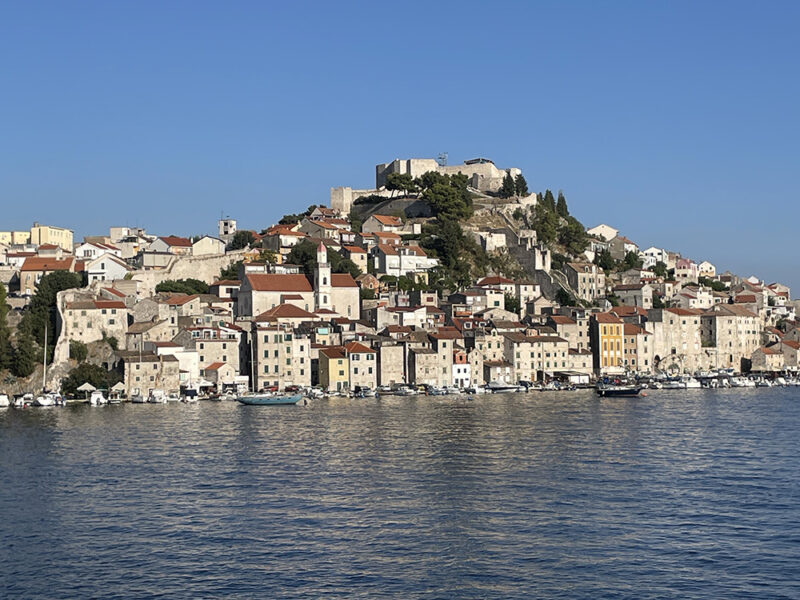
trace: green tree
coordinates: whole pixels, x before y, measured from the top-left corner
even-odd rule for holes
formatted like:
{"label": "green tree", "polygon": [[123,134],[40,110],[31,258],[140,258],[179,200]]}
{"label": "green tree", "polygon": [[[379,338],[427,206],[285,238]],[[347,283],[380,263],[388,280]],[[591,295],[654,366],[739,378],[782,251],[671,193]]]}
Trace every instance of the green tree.
{"label": "green tree", "polygon": [[616,266],[616,262],[608,249],[604,249],[595,254],[594,263],[605,271],[609,271],[613,270]]}
{"label": "green tree", "polygon": [[406,195],[417,190],[417,186],[412,176],[406,173],[391,173],[386,178],[385,186],[387,190],[393,191],[401,191]]}
{"label": "green tree", "polygon": [[504,300],[505,310],[519,314],[521,309],[520,302],[516,295],[505,292],[504,295]]}
{"label": "green tree", "polygon": [[503,179],[501,188],[498,195],[502,198],[510,198],[514,196],[516,192],[516,187],[514,179],[509,172],[507,172]]}
{"label": "green tree", "polygon": [[665,263],[661,261],[657,261],[652,270],[656,276],[666,278],[668,274],[667,267]]}
{"label": "green tree", "polygon": [[0,283],[0,370],[8,369],[11,365],[13,351],[10,340],[10,333],[7,322],[8,307],[6,299],[6,293],[5,286]]}
{"label": "green tree", "polygon": [[221,268],[219,276],[219,280],[237,280],[239,276],[238,270],[240,265],[244,262],[240,260],[230,264],[228,267]]}
{"label": "green tree", "polygon": [[246,230],[239,230],[234,235],[230,242],[225,249],[229,251],[242,249],[246,248],[254,243],[255,239],[253,232]]}
{"label": "green tree", "polygon": [[567,218],[569,215],[569,213],[566,201],[563,192],[559,191],[558,195],[558,199],[555,208],[557,213],[560,217]]}
{"label": "green tree", "polygon": [[432,188],[436,184],[450,185],[450,177],[436,171],[430,171],[425,173],[416,180],[417,187],[424,190]]}
{"label": "green tree", "polygon": [[665,305],[660,294],[653,294],[653,308],[656,309],[661,309],[665,308]]}
{"label": "green tree", "polygon": [[61,385],[61,392],[68,396],[76,396],[78,393],[76,389],[86,383],[90,384],[96,388],[103,390],[108,390],[115,384],[121,380],[119,374],[113,371],[108,371],[100,366],[89,363],[82,363],[70,371],[66,378],[63,379]]}
{"label": "green tree", "polygon": [[87,346],[83,343],[77,340],[70,340],[69,345],[69,356],[73,359],[80,363],[84,362],[88,355],[88,351]]}
{"label": "green tree", "polygon": [[362,300],[375,299],[376,295],[375,290],[367,288],[360,288],[360,299]]}
{"label": "green tree", "polygon": [[547,189],[544,194],[540,204],[546,211],[556,212],[556,207],[555,200],[551,191],[552,190]]}
{"label": "green tree", "polygon": [[557,293],[555,299],[558,304],[562,306],[574,306],[574,300],[570,293],[560,287]]}
{"label": "green tree", "polygon": [[12,371],[15,376],[25,378],[29,377],[34,371],[36,366],[40,359],[37,355],[37,351],[33,337],[29,332],[24,331],[19,333],[14,351],[12,363]]}
{"label": "green tree", "polygon": [[636,252],[632,251],[628,251],[625,256],[620,267],[623,270],[635,269],[639,269],[643,266],[643,261]]}
{"label": "green tree", "polygon": [[471,202],[466,201],[464,195],[461,190],[449,184],[436,183],[431,187],[427,189],[423,192],[422,197],[430,206],[434,215],[441,220],[461,220],[469,218],[472,213]]}
{"label": "green tree", "polygon": [[527,183],[523,175],[520,172],[516,177],[514,181],[516,195],[521,197],[528,196],[529,192]]}
{"label": "green tree", "polygon": [[547,245],[551,244],[555,241],[558,234],[559,221],[557,215],[552,211],[548,209],[546,205],[536,206],[534,210],[534,215],[531,224],[532,229],[536,230],[538,240]]}
{"label": "green tree", "polygon": [[565,225],[560,228],[559,235],[559,243],[566,247],[569,252],[574,255],[578,255],[584,252],[589,242],[588,237],[583,226],[578,220],[573,217],[567,217],[567,221]]}
{"label": "green tree", "polygon": [[158,284],[155,289],[156,292],[165,292],[191,295],[198,294],[207,294],[209,290],[209,286],[205,282],[192,278],[179,280],[166,280]]}

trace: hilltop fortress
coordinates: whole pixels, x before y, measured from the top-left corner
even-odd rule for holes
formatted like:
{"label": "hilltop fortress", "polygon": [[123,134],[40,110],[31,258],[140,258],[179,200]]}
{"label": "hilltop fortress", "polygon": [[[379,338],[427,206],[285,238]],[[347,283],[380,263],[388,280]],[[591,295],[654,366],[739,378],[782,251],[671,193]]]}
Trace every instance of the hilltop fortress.
{"label": "hilltop fortress", "polygon": [[414,179],[428,172],[434,171],[447,175],[453,175],[461,173],[469,177],[469,186],[481,192],[496,192],[500,189],[504,176],[509,172],[513,178],[522,173],[520,169],[516,168],[499,169],[492,160],[484,158],[475,158],[458,165],[441,165],[435,159],[423,158],[412,158],[410,159],[396,159],[391,162],[375,165],[376,181],[374,189],[354,189],[350,187],[339,187],[331,188],[330,197],[330,206],[344,214],[349,213],[355,199],[362,196],[375,195],[390,197],[393,193],[385,189],[386,178],[391,174],[410,174]]}

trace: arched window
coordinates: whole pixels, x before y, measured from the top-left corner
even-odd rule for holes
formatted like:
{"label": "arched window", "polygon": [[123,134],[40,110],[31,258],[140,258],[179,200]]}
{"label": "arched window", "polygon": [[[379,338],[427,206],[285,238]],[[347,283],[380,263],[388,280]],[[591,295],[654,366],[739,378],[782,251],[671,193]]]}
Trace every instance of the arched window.
{"label": "arched window", "polygon": [[327,285],[327,277],[323,277],[323,285]]}
{"label": "arched window", "polygon": [[328,299],[327,295],[323,295],[323,304],[327,304],[328,303]]}

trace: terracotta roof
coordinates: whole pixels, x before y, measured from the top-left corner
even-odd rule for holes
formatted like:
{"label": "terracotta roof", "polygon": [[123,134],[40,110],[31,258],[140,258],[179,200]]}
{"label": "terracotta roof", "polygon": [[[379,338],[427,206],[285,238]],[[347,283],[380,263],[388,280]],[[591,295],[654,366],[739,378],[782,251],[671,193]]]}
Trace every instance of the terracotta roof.
{"label": "terracotta roof", "polygon": [[561,315],[553,315],[549,317],[554,323],[564,325],[573,325],[577,322],[567,316]]}
{"label": "terracotta roof", "polygon": [[180,347],[180,344],[174,343],[176,342],[166,341],[156,341],[158,342],[153,342],[154,346],[158,348],[176,347]]}
{"label": "terracotta roof", "polygon": [[88,300],[90,301],[82,300],[75,301],[66,303],[66,309],[73,309],[90,310],[99,309],[120,309],[125,310],[126,308],[125,304],[119,301],[103,300]]}
{"label": "terracotta roof", "polygon": [[73,269],[74,259],[73,257],[58,259],[50,257],[28,257],[24,262],[20,271],[69,271]]}
{"label": "terracotta roof", "polygon": [[241,281],[239,280],[219,280],[219,281],[212,282],[211,287],[216,286],[237,286],[241,285]]}
{"label": "terracotta roof", "polygon": [[246,279],[254,291],[296,292],[312,292],[313,290],[307,278],[301,274],[247,274]]}
{"label": "terracotta roof", "polygon": [[357,246],[352,246],[346,245],[342,247],[350,253],[367,253],[365,252],[367,251],[362,248]]}
{"label": "terracotta roof", "polygon": [[377,246],[377,249],[387,255],[397,255],[399,254],[397,250],[395,245],[392,245],[379,243]]}
{"label": "terracotta roof", "polygon": [[734,298],[734,303],[756,303],[756,296],[752,294],[740,294]]}
{"label": "terracotta roof", "polygon": [[198,295],[194,295],[176,294],[177,295],[172,295],[162,301],[162,303],[171,306],[181,306],[199,297]]}
{"label": "terracotta roof", "polygon": [[60,247],[58,245],[52,244],[43,244],[39,246],[38,247],[39,250],[52,250],[57,249]]}
{"label": "terracotta roof", "polygon": [[319,349],[319,353],[325,356],[330,359],[343,359],[347,358],[344,351],[344,348],[340,346],[331,346],[329,347],[324,347]]}
{"label": "terracotta roof", "polygon": [[617,316],[613,314],[609,313],[595,313],[593,316],[597,323],[605,323],[618,324],[622,323],[621,319]]}
{"label": "terracotta roof", "polygon": [[296,318],[313,319],[314,315],[303,309],[292,304],[281,304],[258,315],[255,320],[257,322],[262,322],[282,318]]}
{"label": "terracotta roof", "polygon": [[623,284],[617,285],[613,287],[613,291],[629,291],[640,290],[645,286],[641,282],[636,284]]}
{"label": "terracotta roof", "polygon": [[431,338],[436,339],[462,339],[462,334],[454,327],[443,327],[435,332],[429,334]]}
{"label": "terracotta roof", "polygon": [[647,312],[644,308],[635,306],[619,305],[621,306],[614,307],[609,311],[615,314],[620,317],[629,317],[637,315],[640,316],[647,316]]}
{"label": "terracotta roof", "polygon": [[478,281],[477,284],[478,286],[508,284],[512,284],[515,282],[504,277],[496,276],[492,276],[488,277],[485,277]]}
{"label": "terracotta roof", "polygon": [[401,219],[395,216],[381,215],[372,215],[377,221],[383,225],[400,227],[403,224]]}
{"label": "terracotta roof", "polygon": [[800,350],[800,342],[794,341],[783,341],[782,343],[787,346],[795,350]]}
{"label": "terracotta roof", "polygon": [[162,236],[158,238],[164,241],[169,247],[191,247],[192,243],[190,239],[185,238],[177,236]]}
{"label": "terracotta roof", "polygon": [[331,276],[331,286],[338,288],[351,287],[355,288],[358,287],[355,281],[349,273],[332,273]]}
{"label": "terracotta roof", "polygon": [[365,345],[358,342],[350,342],[345,344],[345,348],[348,354],[375,353],[375,350]]}
{"label": "terracotta roof", "polygon": [[668,312],[675,314],[679,316],[697,316],[702,314],[702,311],[698,309],[688,309],[676,307],[674,308],[670,308],[664,309]]}
{"label": "terracotta roof", "polygon": [[109,293],[118,297],[126,297],[126,294],[114,288],[103,288],[104,290],[105,291]]}
{"label": "terracotta roof", "polygon": [[222,362],[215,362],[205,367],[206,372],[207,371],[214,371],[218,370],[226,364]]}
{"label": "terracotta roof", "polygon": [[624,335],[632,335],[647,334],[647,332],[642,328],[638,326],[633,324],[625,323],[623,326],[623,331]]}

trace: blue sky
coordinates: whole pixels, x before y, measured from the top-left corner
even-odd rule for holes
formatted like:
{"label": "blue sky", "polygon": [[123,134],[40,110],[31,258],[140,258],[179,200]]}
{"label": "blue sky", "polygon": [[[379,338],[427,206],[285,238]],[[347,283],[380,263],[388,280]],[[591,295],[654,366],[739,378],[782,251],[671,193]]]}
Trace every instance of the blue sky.
{"label": "blue sky", "polygon": [[432,157],[447,150],[451,164],[475,156],[491,157],[500,166],[520,166],[533,190],[563,189],[573,213],[588,226],[607,221],[642,246],[659,245],[737,272],[785,282],[800,290],[795,241],[800,149],[800,96],[798,23],[800,2],[442,2],[432,3],[102,2],[2,3],[0,16],[0,229],[27,228],[35,220],[73,228],[79,236],[106,232],[109,225],[142,225],[155,234],[214,232],[221,211],[238,219],[242,226],[260,230],[283,214],[328,201],[331,185],[371,186],[375,164],[399,157]]}

